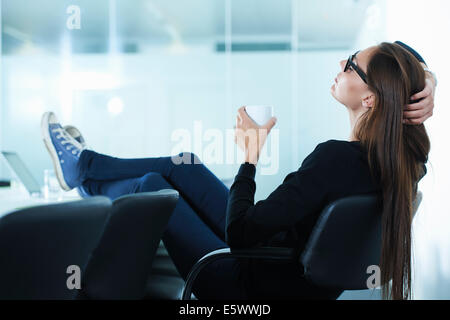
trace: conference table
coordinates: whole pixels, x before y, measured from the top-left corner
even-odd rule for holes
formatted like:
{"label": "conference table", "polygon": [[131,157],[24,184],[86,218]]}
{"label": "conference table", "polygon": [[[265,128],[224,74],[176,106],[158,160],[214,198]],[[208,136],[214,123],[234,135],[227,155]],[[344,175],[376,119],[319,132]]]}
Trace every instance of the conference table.
{"label": "conference table", "polygon": [[[79,195],[76,189],[66,192],[62,190],[60,192],[60,197],[57,199],[45,199],[44,197],[30,196],[30,195],[25,188],[21,183],[15,183],[9,187],[0,187],[0,218],[4,215],[15,210],[33,206],[41,205],[60,202],[66,201],[70,201],[82,199]],[[234,177],[232,178],[220,179],[228,188],[230,188],[234,180]]]}
{"label": "conference table", "polygon": [[30,196],[28,192],[21,186],[16,186],[14,187],[0,187],[0,218],[6,214],[16,210],[21,209],[28,207],[48,204],[68,201],[72,201],[81,199],[81,198],[75,189],[69,192],[62,191],[60,197],[52,199],[45,199],[44,197],[36,196]]}

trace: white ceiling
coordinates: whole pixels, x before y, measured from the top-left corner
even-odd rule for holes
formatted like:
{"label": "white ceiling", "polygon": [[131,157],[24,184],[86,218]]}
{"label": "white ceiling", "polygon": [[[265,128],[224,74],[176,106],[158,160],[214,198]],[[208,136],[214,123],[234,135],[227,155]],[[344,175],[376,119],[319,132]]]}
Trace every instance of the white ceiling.
{"label": "white ceiling", "polygon": [[[154,43],[171,41],[175,37],[187,42],[197,40],[219,42],[225,39],[227,0],[32,0],[2,0],[2,18],[4,50],[14,52],[14,48],[20,47],[25,42],[30,42],[34,45],[50,49],[58,48],[63,33],[68,31],[64,25],[68,16],[66,10],[69,5],[76,4],[81,8],[81,30],[73,30],[69,32],[73,43],[81,46],[91,44],[107,46],[111,30],[116,30],[118,41],[139,46]],[[293,2],[297,1],[298,13],[297,29],[299,45],[319,48],[336,46],[341,47],[351,46],[364,19],[366,10],[373,0],[229,0],[230,5],[232,38],[236,41],[290,41],[292,32]],[[114,20],[114,5],[116,14]]]}

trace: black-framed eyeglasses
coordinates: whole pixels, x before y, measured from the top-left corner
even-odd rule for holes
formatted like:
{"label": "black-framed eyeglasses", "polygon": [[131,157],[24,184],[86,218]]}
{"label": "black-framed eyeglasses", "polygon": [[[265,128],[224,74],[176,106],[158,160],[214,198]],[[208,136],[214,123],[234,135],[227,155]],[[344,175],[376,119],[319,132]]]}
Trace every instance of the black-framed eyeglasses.
{"label": "black-framed eyeglasses", "polygon": [[353,61],[353,60],[355,57],[359,52],[358,50],[356,53],[350,56],[349,57],[345,66],[344,71],[345,72],[350,68],[351,68],[355,71],[356,71],[363,81],[367,84],[366,75]]}

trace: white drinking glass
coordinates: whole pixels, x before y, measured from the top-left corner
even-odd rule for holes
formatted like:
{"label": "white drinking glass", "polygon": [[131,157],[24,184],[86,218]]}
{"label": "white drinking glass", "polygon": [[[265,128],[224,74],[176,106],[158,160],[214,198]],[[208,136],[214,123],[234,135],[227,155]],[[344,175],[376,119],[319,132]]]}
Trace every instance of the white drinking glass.
{"label": "white drinking glass", "polygon": [[45,169],[44,172],[44,198],[47,200],[52,201],[56,201],[61,200],[62,196],[62,191],[58,181],[55,173],[53,169]]}

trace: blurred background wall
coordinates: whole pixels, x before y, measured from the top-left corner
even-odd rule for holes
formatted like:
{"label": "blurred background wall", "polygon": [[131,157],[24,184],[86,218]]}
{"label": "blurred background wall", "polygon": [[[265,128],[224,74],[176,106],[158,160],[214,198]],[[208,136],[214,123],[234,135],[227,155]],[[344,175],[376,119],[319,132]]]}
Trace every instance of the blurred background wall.
{"label": "blurred background wall", "polygon": [[[450,6],[446,0],[413,1],[359,0],[118,0],[1,0],[0,149],[17,151],[39,181],[43,184],[43,170],[53,167],[40,137],[40,118],[43,112],[53,110],[64,124],[73,124],[81,129],[90,147],[99,152],[125,158],[165,156],[176,153],[177,133],[184,132],[191,135],[190,144],[183,148],[205,158],[208,144],[215,138],[205,133],[211,129],[222,133],[233,128],[237,109],[242,105],[263,104],[274,106],[279,136],[279,151],[272,160],[278,161],[276,173],[269,175],[257,175],[256,200],[264,199],[279,185],[287,174],[299,168],[303,160],[318,143],[331,139],[348,139],[349,121],[346,109],[328,94],[334,78],[340,70],[339,61],[359,49],[385,41],[403,40],[420,52],[439,78],[434,117],[426,123],[432,142],[429,173],[419,186],[424,193],[424,202],[415,221],[415,286],[417,298],[450,298],[450,236],[445,227],[450,223],[450,211],[444,201],[446,191],[450,190],[449,153],[447,146],[448,129],[444,122],[449,116],[442,94],[449,85],[450,68],[446,52],[449,48],[447,42],[439,37],[450,32],[447,16]],[[229,163],[204,162],[220,179],[233,179],[240,163]],[[78,7],[80,11],[79,27],[72,19],[72,28],[66,24]],[[11,172],[1,163],[0,178],[11,179]],[[353,293],[343,298],[358,298]]]}

